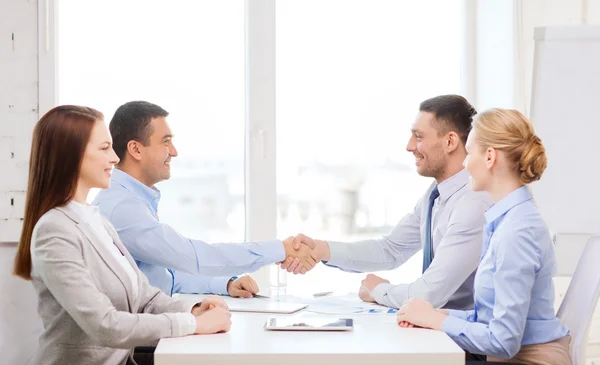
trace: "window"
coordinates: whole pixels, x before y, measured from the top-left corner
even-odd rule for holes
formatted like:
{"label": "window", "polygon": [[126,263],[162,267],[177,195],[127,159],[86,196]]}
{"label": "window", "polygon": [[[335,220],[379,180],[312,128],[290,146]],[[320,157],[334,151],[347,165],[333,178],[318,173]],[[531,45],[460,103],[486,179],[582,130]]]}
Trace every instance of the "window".
{"label": "window", "polygon": [[[418,176],[414,167],[414,157],[405,150],[420,102],[435,95],[460,92],[460,1],[418,1],[278,0],[276,6],[276,56],[278,237],[284,237],[301,232],[317,238],[350,241],[379,237],[389,232],[404,215],[410,212],[431,181]],[[357,291],[364,274],[348,274],[336,269],[320,266],[305,276],[288,276],[288,293],[312,293],[331,289]],[[396,283],[409,282],[421,275],[422,256],[418,254],[397,270],[379,274]]]}
{"label": "window", "polygon": [[184,235],[212,242],[227,241],[244,241],[244,203],[244,1],[197,1],[193,0],[168,2],[128,1],[88,1],[64,0],[58,5],[59,17],[58,27],[59,103],[88,105],[104,112],[107,124],[117,107],[131,100],[145,100],[158,104],[171,113],[167,120],[175,135],[174,142],[180,156],[173,159],[171,179],[158,185],[163,197],[159,209],[161,221],[170,224]]}
{"label": "window", "polygon": [[[277,177],[277,222],[272,222],[279,239],[302,232],[317,238],[350,241],[378,237],[389,232],[402,216],[410,212],[431,181],[415,174],[413,156],[404,151],[420,101],[439,94],[460,92],[462,0],[397,1],[393,0],[279,0],[275,2],[184,0],[172,2],[63,0],[58,6],[58,27],[59,103],[87,104],[104,112],[107,123],[118,106],[130,100],[147,100],[167,108],[179,155],[172,163],[172,179],[159,185],[163,195],[160,210],[161,220],[188,236],[211,242],[244,241],[246,228],[258,227],[251,219],[246,227],[245,197],[266,203],[252,209],[248,217],[276,215],[266,198],[246,187],[244,171],[258,172],[265,182]],[[321,266],[305,276],[288,276],[289,293],[308,293],[333,289],[356,291],[363,274],[350,274]],[[246,108],[253,105],[253,87],[245,94],[245,82],[250,74],[261,89],[261,96],[276,94],[276,140],[271,139],[273,125],[251,117],[245,127]],[[276,83],[274,92],[268,70],[246,66],[244,47],[258,51],[255,60],[272,55],[271,37],[275,31]],[[394,282],[410,282],[420,275],[421,260],[420,253],[396,271],[380,274]],[[247,159],[248,166],[244,166],[248,146],[268,152],[275,142],[277,147],[276,172],[266,159]],[[249,18],[259,27],[251,42],[244,44]],[[273,234],[264,220],[252,235],[263,236]],[[267,139],[253,138],[251,130],[260,130]],[[258,109],[268,115],[272,107],[261,103]],[[262,10],[244,12],[249,4]],[[274,17],[277,25],[274,30],[268,26]],[[268,282],[259,282],[262,288],[268,287]]]}

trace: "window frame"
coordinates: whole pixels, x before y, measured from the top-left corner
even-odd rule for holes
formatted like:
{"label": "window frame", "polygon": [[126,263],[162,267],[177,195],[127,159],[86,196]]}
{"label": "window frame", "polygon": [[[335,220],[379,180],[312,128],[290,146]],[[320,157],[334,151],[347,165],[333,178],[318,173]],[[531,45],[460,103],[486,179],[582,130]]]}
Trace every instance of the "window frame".
{"label": "window frame", "polygon": [[[250,241],[262,241],[276,238],[277,224],[276,156],[276,84],[275,80],[276,60],[275,44],[276,30],[276,0],[245,0],[245,14],[245,149],[244,163],[245,197],[245,240]],[[40,117],[58,103],[58,59],[57,38],[58,0],[44,0],[38,2],[38,27],[39,111]],[[461,93],[475,104],[476,88],[476,13],[477,9],[475,0],[462,0],[462,48]],[[269,277],[287,275],[276,266],[270,265],[252,274],[264,292],[270,287]]]}

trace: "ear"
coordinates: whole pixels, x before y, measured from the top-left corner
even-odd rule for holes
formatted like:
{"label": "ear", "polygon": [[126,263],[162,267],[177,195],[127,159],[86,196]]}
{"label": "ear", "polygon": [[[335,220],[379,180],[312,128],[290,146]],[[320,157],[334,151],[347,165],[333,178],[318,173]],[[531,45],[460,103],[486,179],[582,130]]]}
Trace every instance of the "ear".
{"label": "ear", "polygon": [[133,140],[132,140],[127,143],[127,151],[129,155],[130,156],[134,159],[138,161],[141,160],[142,156],[141,148],[142,146],[140,142]]}
{"label": "ear", "polygon": [[462,143],[460,137],[456,132],[452,131],[447,134],[447,135],[445,143],[447,152],[450,153],[457,149],[461,144]]}
{"label": "ear", "polygon": [[498,152],[496,149],[489,147],[485,152],[485,157],[486,169],[491,170],[493,166],[497,163],[498,156]]}

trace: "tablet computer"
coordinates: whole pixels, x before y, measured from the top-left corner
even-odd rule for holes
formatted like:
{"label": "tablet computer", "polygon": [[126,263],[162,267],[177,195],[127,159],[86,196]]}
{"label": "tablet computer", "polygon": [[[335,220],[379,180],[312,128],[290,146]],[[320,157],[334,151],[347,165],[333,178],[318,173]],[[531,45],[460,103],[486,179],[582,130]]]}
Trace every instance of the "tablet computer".
{"label": "tablet computer", "polygon": [[351,331],[353,328],[353,320],[346,318],[334,318],[312,317],[269,317],[264,326],[266,330],[298,331]]}

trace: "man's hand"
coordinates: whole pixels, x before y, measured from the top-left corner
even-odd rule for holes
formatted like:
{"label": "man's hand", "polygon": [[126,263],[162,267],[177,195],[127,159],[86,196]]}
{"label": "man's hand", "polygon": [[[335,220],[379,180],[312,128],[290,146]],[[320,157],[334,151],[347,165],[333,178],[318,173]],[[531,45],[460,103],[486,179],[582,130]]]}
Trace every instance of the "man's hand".
{"label": "man's hand", "polygon": [[443,322],[447,316],[444,312],[434,309],[430,303],[424,300],[418,299],[410,299],[406,301],[398,311],[397,318],[397,323],[402,327],[410,327],[411,324],[415,326],[440,330]]}
{"label": "man's hand", "polygon": [[191,311],[195,316],[199,316],[211,309],[219,307],[224,309],[229,310],[227,305],[223,299],[219,297],[214,295],[210,295],[205,298],[202,302],[193,307]]}
{"label": "man's hand", "polygon": [[305,235],[301,233],[298,233],[293,239],[293,247],[298,250],[301,246],[303,244],[308,246],[312,249],[316,249],[316,243],[314,239]]}
{"label": "man's hand", "polygon": [[366,278],[362,280],[361,285],[366,287],[369,291],[373,291],[379,284],[386,283],[390,284],[390,281],[373,274],[369,274],[365,277]]}
{"label": "man's hand", "polygon": [[254,294],[258,293],[259,289],[257,284],[252,277],[247,275],[239,278],[233,281],[230,281],[227,286],[227,290],[228,294],[232,297],[247,298],[251,298]]}
{"label": "man's hand", "polygon": [[371,290],[369,290],[366,286],[362,285],[361,286],[359,289],[359,293],[358,294],[360,299],[366,302],[372,302],[372,303],[376,302],[374,298],[371,295]]}
{"label": "man's hand", "polygon": [[[314,239],[303,234],[299,234],[293,238],[293,247],[298,250],[304,245],[309,247],[314,250],[316,258],[317,263],[322,260],[329,260],[329,248],[328,244],[324,241]],[[281,263],[281,268],[291,273],[297,274],[302,273],[302,265],[299,264],[299,260],[295,260],[291,258],[286,258],[286,260]]]}
{"label": "man's hand", "polygon": [[390,283],[389,281],[382,278],[376,275],[372,274],[368,274],[361,282],[361,286],[359,289],[359,296],[363,301],[368,302],[376,302],[371,295],[371,293],[379,284],[384,283]]}
{"label": "man's hand", "polygon": [[299,272],[303,274],[309,271],[315,266],[318,261],[315,251],[313,249],[314,245],[306,244],[294,245],[294,237],[288,237],[283,243],[286,255],[286,260],[290,258],[294,259],[298,259],[300,268]]}

